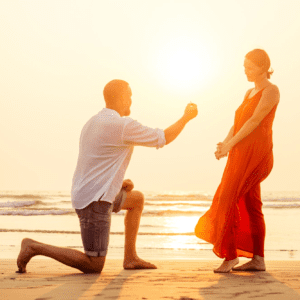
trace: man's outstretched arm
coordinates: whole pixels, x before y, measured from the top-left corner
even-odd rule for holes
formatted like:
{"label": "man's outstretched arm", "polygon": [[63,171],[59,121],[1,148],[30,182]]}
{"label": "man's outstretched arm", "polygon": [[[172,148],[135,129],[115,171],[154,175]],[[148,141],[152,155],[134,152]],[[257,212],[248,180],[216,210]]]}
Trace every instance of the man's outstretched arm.
{"label": "man's outstretched arm", "polygon": [[182,117],[175,123],[166,129],[164,131],[165,135],[166,145],[174,141],[181,132],[187,123],[191,120],[197,116],[198,112],[196,104],[190,103],[189,103],[186,108],[183,117]]}
{"label": "man's outstretched arm", "polygon": [[196,104],[189,103],[185,109],[183,117],[179,119],[176,123],[172,125],[163,131],[163,130],[157,128],[155,129],[144,126],[138,122],[133,120],[129,118],[127,123],[124,129],[123,135],[123,139],[124,143],[134,145],[138,145],[143,146],[160,148],[169,143],[173,141],[180,133],[186,124],[192,119],[196,117],[198,113]]}

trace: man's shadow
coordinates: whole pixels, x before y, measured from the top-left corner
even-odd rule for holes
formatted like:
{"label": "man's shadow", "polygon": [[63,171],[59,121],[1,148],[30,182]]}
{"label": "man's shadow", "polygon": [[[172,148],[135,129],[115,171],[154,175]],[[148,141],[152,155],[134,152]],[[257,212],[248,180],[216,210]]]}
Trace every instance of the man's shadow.
{"label": "man's shadow", "polygon": [[75,300],[79,299],[82,297],[88,297],[88,299],[92,299],[97,300],[109,298],[112,299],[118,299],[124,283],[128,280],[129,277],[143,270],[133,270],[127,271],[123,269],[117,275],[103,272],[100,274],[87,274],[79,273],[67,275],[51,277],[46,279],[55,285],[59,284],[60,286],[50,291],[35,299],[38,300],[54,299]]}
{"label": "man's shadow", "polygon": [[213,286],[203,287],[199,290],[199,294],[205,299],[213,300],[216,299],[246,299],[251,298],[256,299],[269,299],[276,300],[291,299],[295,300],[300,299],[300,295],[294,290],[275,278],[269,272],[230,272],[232,273],[221,274],[218,283],[211,285]]}
{"label": "man's shadow", "polygon": [[92,287],[101,275],[99,274],[91,274],[75,273],[77,274],[60,275],[52,277],[45,278],[49,283],[51,285],[59,285],[59,286],[48,292],[36,298],[36,300],[57,299],[67,299],[65,300],[73,299],[75,300],[80,298],[84,293]]}

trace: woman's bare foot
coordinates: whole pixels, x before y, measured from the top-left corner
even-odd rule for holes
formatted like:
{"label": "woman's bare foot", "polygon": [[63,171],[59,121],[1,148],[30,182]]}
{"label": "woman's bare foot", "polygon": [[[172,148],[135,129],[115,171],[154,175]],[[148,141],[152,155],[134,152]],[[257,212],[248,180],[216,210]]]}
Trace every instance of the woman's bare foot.
{"label": "woman's bare foot", "polygon": [[23,238],[21,245],[21,249],[17,259],[17,265],[19,269],[19,270],[15,272],[19,273],[26,273],[26,265],[35,254],[35,253],[31,246],[35,241],[27,238],[25,238],[24,240]]}
{"label": "woman's bare foot", "polygon": [[233,267],[239,263],[239,258],[236,258],[232,260],[227,260],[225,259],[219,268],[218,268],[214,270],[214,273],[227,273],[231,271]]}
{"label": "woman's bare foot", "polygon": [[123,265],[124,269],[128,270],[135,269],[157,269],[157,267],[153,264],[145,261],[136,256],[137,257],[132,258],[128,258],[124,259]]}
{"label": "woman's bare foot", "polygon": [[260,256],[256,255],[255,255],[252,260],[238,267],[232,269],[235,271],[264,271],[266,270],[265,261],[264,263],[264,258]]}

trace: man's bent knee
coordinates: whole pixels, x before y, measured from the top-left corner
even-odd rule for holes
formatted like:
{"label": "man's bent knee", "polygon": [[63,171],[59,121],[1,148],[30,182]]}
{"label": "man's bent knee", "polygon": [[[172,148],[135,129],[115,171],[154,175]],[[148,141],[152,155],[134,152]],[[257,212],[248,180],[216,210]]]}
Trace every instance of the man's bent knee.
{"label": "man's bent knee", "polygon": [[93,257],[89,256],[90,261],[90,265],[85,273],[101,273],[103,269],[105,262],[106,257],[104,256],[97,257]]}
{"label": "man's bent knee", "polygon": [[138,191],[134,191],[135,193],[134,197],[135,197],[136,202],[135,203],[137,208],[141,209],[142,211],[144,207],[144,194],[142,192]]}
{"label": "man's bent knee", "polygon": [[130,211],[133,209],[139,210],[142,211],[144,206],[144,197],[143,193],[139,191],[134,190],[127,193],[127,197],[123,206],[122,205],[122,209],[125,209]]}

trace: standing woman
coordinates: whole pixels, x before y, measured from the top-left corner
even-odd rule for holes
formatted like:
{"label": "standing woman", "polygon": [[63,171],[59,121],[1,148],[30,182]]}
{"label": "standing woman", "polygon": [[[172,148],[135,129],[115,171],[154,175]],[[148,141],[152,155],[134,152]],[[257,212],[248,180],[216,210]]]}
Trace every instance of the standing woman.
{"label": "standing woman", "polygon": [[[260,184],[271,172],[273,165],[273,159],[272,126],[280,96],[278,88],[268,80],[273,72],[269,72],[270,60],[266,52],[260,49],[254,49],[245,56],[244,67],[248,81],[254,82],[255,87],[247,91],[243,102],[235,113],[234,124],[224,141],[218,144],[215,154],[217,160],[229,154],[221,182],[215,194],[211,207],[199,220],[195,228],[196,236],[215,245],[213,251],[219,257],[225,259],[219,268],[213,271],[217,273],[229,273],[232,269],[242,271],[265,271],[264,252],[265,225],[262,207]],[[239,256],[251,258],[249,262],[239,267],[234,268],[239,262]]]}

